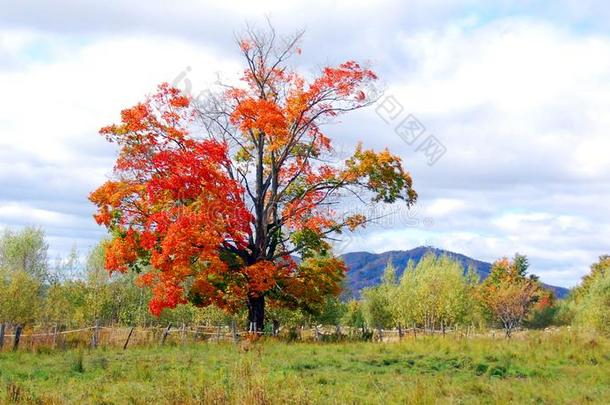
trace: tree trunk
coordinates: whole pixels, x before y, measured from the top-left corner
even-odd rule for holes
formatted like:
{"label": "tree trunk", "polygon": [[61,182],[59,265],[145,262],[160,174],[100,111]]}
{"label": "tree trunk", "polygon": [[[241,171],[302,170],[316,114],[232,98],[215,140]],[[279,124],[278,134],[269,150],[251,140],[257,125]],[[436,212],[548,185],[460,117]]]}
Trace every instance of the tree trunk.
{"label": "tree trunk", "polygon": [[5,325],[4,323],[0,323],[0,351],[1,351],[4,344],[5,329]]}
{"label": "tree trunk", "polygon": [[19,324],[15,328],[14,334],[15,332],[14,338],[13,351],[17,351],[20,341],[22,330],[23,326]]}
{"label": "tree trunk", "polygon": [[513,327],[512,322],[508,321],[502,321],[502,325],[504,329],[506,339],[511,337],[512,327]]}
{"label": "tree trunk", "polygon": [[265,304],[264,295],[259,297],[250,297],[247,304],[248,308],[248,319],[250,323],[250,329],[258,332],[262,332],[264,328],[264,324]]}
{"label": "tree trunk", "polygon": [[273,336],[278,336],[279,333],[280,323],[279,321],[274,319],[273,322]]}

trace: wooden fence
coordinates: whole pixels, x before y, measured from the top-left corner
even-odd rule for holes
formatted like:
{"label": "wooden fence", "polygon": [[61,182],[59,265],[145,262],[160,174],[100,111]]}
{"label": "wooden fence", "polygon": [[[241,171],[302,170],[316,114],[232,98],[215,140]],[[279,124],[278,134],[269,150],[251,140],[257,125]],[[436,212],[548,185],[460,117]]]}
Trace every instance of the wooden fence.
{"label": "wooden fence", "polygon": [[[55,327],[45,331],[25,331],[19,326],[11,327],[10,332],[4,325],[0,325],[0,351],[63,349],[82,347],[96,348],[101,347],[121,347],[125,349],[133,346],[174,345],[197,342],[236,342],[245,337],[255,336],[256,332],[238,329],[236,324],[211,326],[189,325],[175,325],[170,323],[166,326],[138,327],[103,326],[96,324],[92,326],[64,331],[61,327]],[[363,339],[384,342],[398,341],[404,338],[435,334],[451,334],[467,338],[475,333],[470,327],[464,329],[426,330],[414,327],[409,328],[369,330],[342,326],[315,325],[311,327],[287,328],[275,330],[271,335],[283,338],[307,341],[333,341],[349,339],[359,340]]]}

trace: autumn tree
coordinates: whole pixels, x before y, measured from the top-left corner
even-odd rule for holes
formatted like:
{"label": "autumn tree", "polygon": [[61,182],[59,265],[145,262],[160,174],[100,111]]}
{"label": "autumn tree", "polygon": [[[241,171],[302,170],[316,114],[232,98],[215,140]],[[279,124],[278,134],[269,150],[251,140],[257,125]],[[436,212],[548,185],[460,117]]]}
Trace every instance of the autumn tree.
{"label": "autumn tree", "polygon": [[534,304],[541,295],[541,286],[535,277],[527,277],[527,260],[524,260],[524,256],[516,255],[514,261],[504,258],[497,261],[492,265],[491,273],[482,284],[479,291],[479,296],[482,302],[494,319],[500,323],[504,329],[507,337],[511,337],[512,332],[521,324]]}
{"label": "autumn tree", "polygon": [[557,321],[557,316],[561,308],[557,303],[557,302],[554,292],[549,289],[540,288],[536,295],[535,302],[530,311],[525,322],[526,327],[531,328],[545,328]]}
{"label": "autumn tree", "polygon": [[374,101],[365,90],[377,77],[369,68],[353,61],[322,69],[316,77],[308,79],[289,67],[288,58],[300,52],[301,33],[281,39],[272,28],[267,31],[248,30],[238,43],[246,67],[240,85],[226,85],[221,93],[197,105],[186,95],[166,84],[144,102],[122,111],[120,123],[102,128],[101,133],[120,148],[114,177],[91,194],[90,199],[99,207],[95,219],[111,231],[112,239],[106,246],[107,270],[124,272],[130,269],[140,272],[139,283],[153,289],[150,310],[157,315],[165,308],[189,301],[200,306],[213,304],[231,311],[247,305],[250,320],[259,331],[263,328],[265,301],[271,300],[287,307],[310,309],[322,304],[326,296],[338,294],[345,270],[343,262],[332,255],[331,238],[364,225],[368,219],[360,214],[345,216],[332,208],[343,198],[356,198],[364,202],[413,203],[417,199],[410,175],[403,168],[400,158],[385,150],[377,153],[358,144],[352,156],[341,162],[332,161],[333,145],[322,126],[347,112],[368,106]]}

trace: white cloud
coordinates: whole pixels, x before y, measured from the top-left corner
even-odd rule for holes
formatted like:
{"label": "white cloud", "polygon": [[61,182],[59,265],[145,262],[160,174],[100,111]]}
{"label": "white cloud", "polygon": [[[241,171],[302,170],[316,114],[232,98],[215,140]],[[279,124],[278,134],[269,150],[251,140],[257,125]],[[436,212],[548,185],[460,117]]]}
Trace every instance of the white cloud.
{"label": "white cloud", "polygon": [[[546,21],[533,18],[505,18],[482,24],[468,24],[458,21],[442,30],[430,29],[403,37],[404,50],[413,64],[407,76],[392,83],[389,90],[404,106],[404,114],[413,113],[425,124],[428,133],[436,134],[448,151],[435,166],[429,167],[413,146],[402,145],[391,124],[386,126],[373,113],[369,113],[370,127],[381,128],[389,137],[376,139],[387,143],[407,157],[426,214],[435,219],[427,237],[436,245],[489,261],[518,251],[529,255],[535,271],[547,281],[573,285],[588,269],[588,265],[605,252],[610,241],[601,230],[609,227],[610,216],[603,207],[610,197],[610,157],[606,152],[610,147],[610,123],[603,111],[609,103],[610,38],[602,33],[592,34],[575,33]],[[393,243],[397,236],[386,236],[384,241],[377,240],[376,247]]]}
{"label": "white cloud", "polygon": [[[93,207],[87,200],[88,194],[103,182],[112,169],[115,147],[107,142],[97,133],[100,127],[118,121],[120,110],[133,104],[152,92],[159,82],[172,80],[189,66],[188,78],[192,83],[194,93],[216,79],[215,71],[240,72],[234,61],[218,55],[206,48],[171,39],[138,35],[124,38],[109,37],[74,47],[73,41],[55,42],[53,50],[63,57],[44,60],[30,60],[20,69],[0,69],[0,84],[5,96],[0,99],[0,227],[17,227],[27,225],[39,225],[46,228],[53,255],[64,253],[76,242],[86,250],[104,234],[92,219]],[[30,44],[46,40],[41,32],[5,31],[0,34],[15,55],[23,55]]]}
{"label": "white cloud", "polygon": [[462,200],[453,198],[440,198],[433,201],[425,207],[426,214],[436,217],[440,217],[445,216],[456,213],[467,206],[466,202]]}
{"label": "white cloud", "polygon": [[[29,0],[5,6],[0,21],[0,86],[4,94],[0,101],[0,225],[19,226],[36,222],[46,226],[55,251],[65,250],[73,239],[88,246],[103,234],[90,218],[92,208],[86,195],[104,180],[113,165],[114,148],[96,134],[99,127],[118,120],[119,111],[139,100],[160,82],[173,79],[188,66],[195,93],[215,80],[215,71],[240,73],[232,35],[246,19],[257,22],[267,13],[282,32],[307,27],[303,57],[297,62],[305,69],[350,58],[372,58],[392,94],[447,147],[447,153],[431,168],[423,155],[394,135],[393,125],[385,125],[370,108],[327,129],[348,146],[360,139],[372,147],[388,146],[404,157],[416,183],[421,205],[415,212],[418,224],[401,210],[396,219],[386,221],[353,238],[348,250],[392,250],[431,244],[489,261],[518,251],[529,255],[532,267],[546,282],[573,285],[610,243],[610,215],[605,207],[610,196],[610,135],[610,115],[610,36],[595,25],[608,13],[593,14],[595,2],[578,3],[566,0],[539,13],[510,2],[453,1],[405,2],[390,0],[382,3],[356,2],[321,3],[267,2],[263,4],[239,1],[214,3],[103,2],[95,12],[72,1],[57,2],[53,8]],[[575,30],[572,23],[591,22],[590,30]]]}
{"label": "white cloud", "polygon": [[0,205],[0,222],[8,222],[8,220],[17,221],[34,224],[48,225],[63,224],[61,223],[71,222],[72,218],[64,214],[48,210],[33,207],[19,203],[11,203]]}

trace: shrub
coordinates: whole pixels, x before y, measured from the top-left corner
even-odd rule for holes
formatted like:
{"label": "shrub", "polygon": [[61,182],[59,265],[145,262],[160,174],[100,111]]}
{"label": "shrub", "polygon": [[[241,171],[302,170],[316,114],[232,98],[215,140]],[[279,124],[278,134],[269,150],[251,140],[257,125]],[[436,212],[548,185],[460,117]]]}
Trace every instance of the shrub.
{"label": "shrub", "polygon": [[586,294],[582,298],[582,300],[577,310],[575,321],[580,326],[593,328],[599,332],[606,335],[610,335],[610,271],[595,279],[591,284]]}

